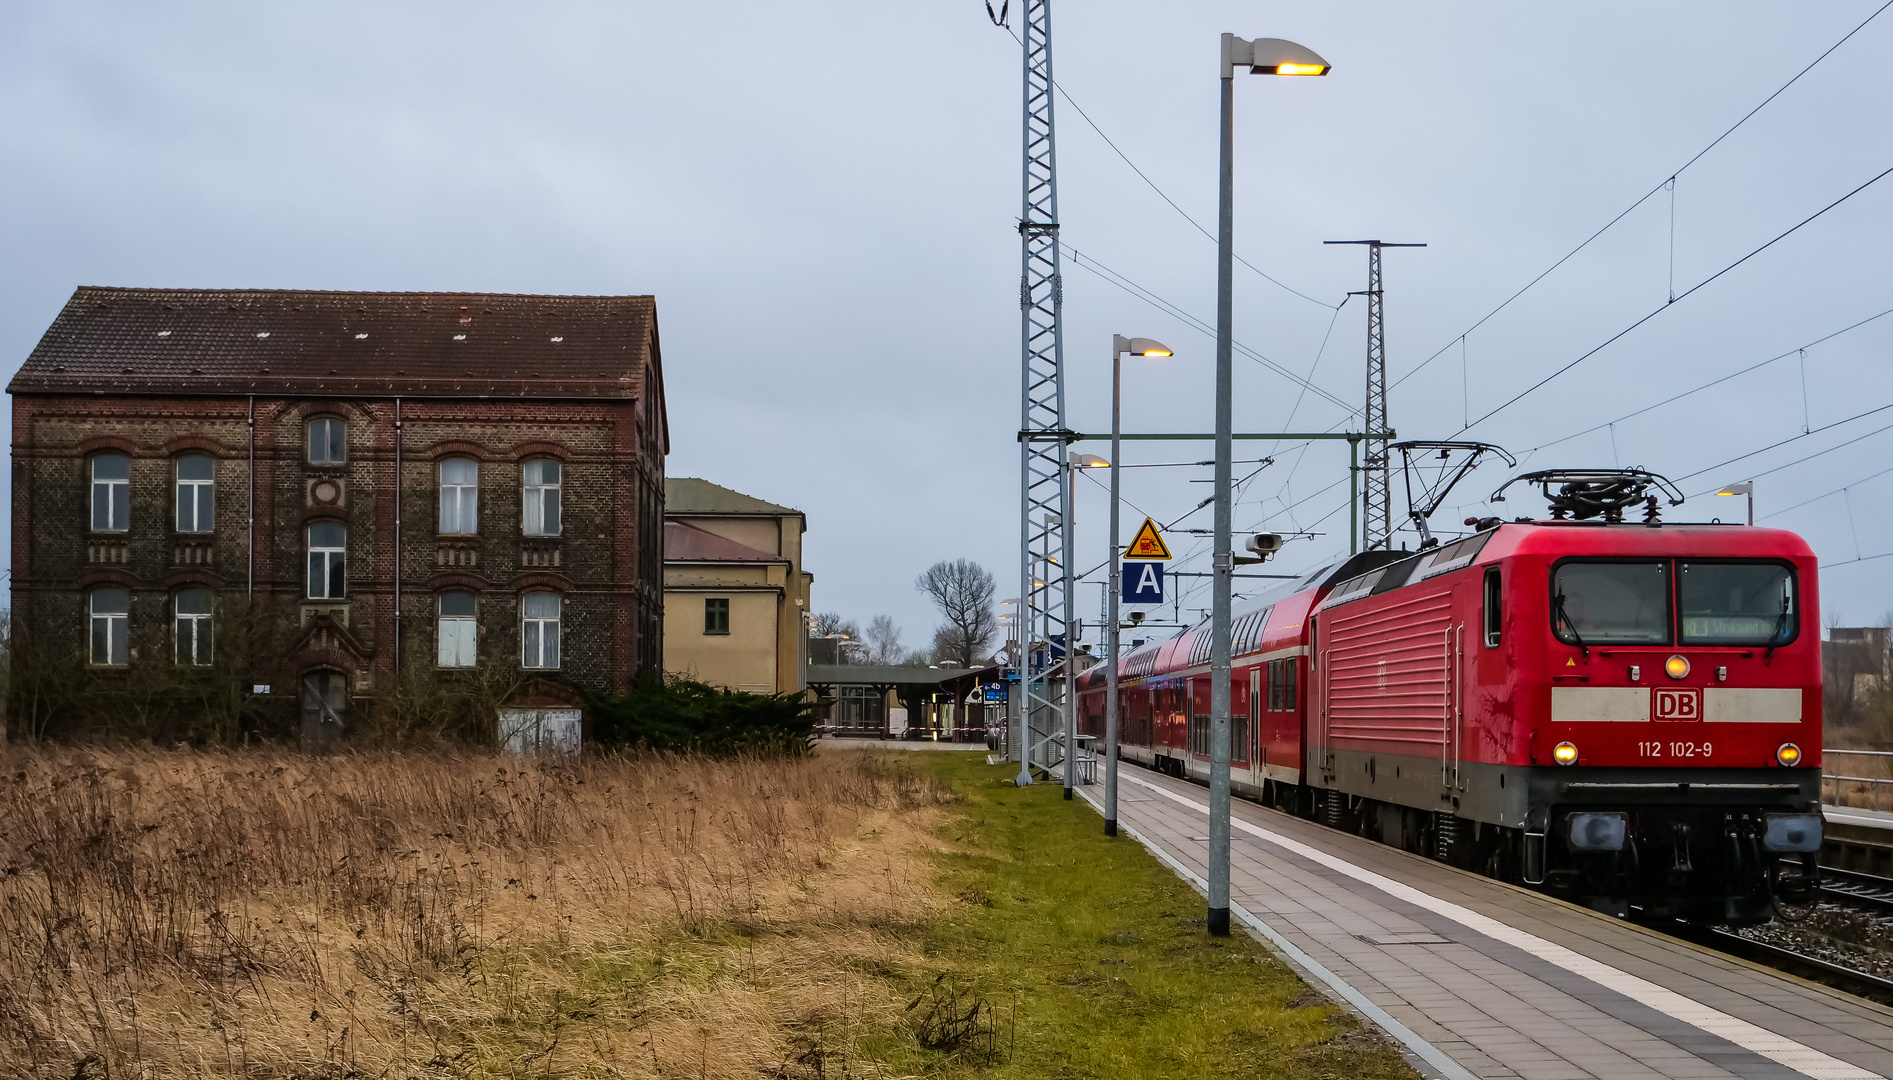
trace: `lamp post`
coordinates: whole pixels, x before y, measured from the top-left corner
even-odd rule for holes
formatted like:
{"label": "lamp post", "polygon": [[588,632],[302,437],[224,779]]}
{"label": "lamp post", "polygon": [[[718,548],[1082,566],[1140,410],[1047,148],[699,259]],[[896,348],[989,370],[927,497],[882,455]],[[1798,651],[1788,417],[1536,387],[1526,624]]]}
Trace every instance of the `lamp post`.
{"label": "lamp post", "polygon": [[1320,76],[1330,71],[1328,63],[1313,51],[1286,40],[1266,38],[1248,41],[1226,33],[1221,36],[1221,92],[1215,436],[1211,682],[1211,756],[1208,930],[1214,936],[1230,935],[1230,771],[1231,631],[1230,614],[1233,570],[1231,469],[1232,391],[1233,74],[1238,66],[1247,66],[1253,75]]}
{"label": "lamp post", "polygon": [[1714,494],[1721,496],[1728,496],[1743,495],[1747,497],[1747,524],[1753,526],[1754,522],[1753,505],[1753,481],[1726,485]]}
{"label": "lamp post", "polygon": [[1119,735],[1119,662],[1121,579],[1120,508],[1121,364],[1123,355],[1166,357],[1174,355],[1169,348],[1152,339],[1113,335],[1113,356],[1112,439],[1110,461],[1110,481],[1108,598],[1106,667],[1105,796],[1104,828],[1107,836],[1117,836],[1118,739]]}
{"label": "lamp post", "polygon": [[[1063,796],[1067,801],[1074,797],[1077,736],[1076,705],[1076,630],[1081,621],[1067,617],[1064,647],[1064,749]],[[1068,616],[1074,609],[1076,580],[1073,563],[1073,510],[1075,502],[1073,483],[1077,469],[1103,467],[1111,465],[1104,459],[1093,455],[1067,452],[1066,500],[1064,526],[1064,550],[1062,556],[1062,585]]]}

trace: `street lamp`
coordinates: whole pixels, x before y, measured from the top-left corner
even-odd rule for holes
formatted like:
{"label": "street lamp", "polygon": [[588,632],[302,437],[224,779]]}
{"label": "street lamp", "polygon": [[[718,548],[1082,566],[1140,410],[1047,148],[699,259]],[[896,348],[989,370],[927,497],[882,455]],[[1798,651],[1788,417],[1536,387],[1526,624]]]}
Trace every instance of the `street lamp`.
{"label": "street lamp", "polygon": [[1118,742],[1119,712],[1118,660],[1120,627],[1121,571],[1119,462],[1121,435],[1121,360],[1125,354],[1144,357],[1170,357],[1173,351],[1153,339],[1113,335],[1113,387],[1109,530],[1110,555],[1109,568],[1106,667],[1105,798],[1104,826],[1106,836],[1117,836]]}
{"label": "street lamp", "polygon": [[1753,482],[1741,482],[1724,486],[1714,494],[1721,496],[1728,496],[1743,495],[1747,497],[1747,524],[1751,526],[1754,524],[1753,503]]}
{"label": "street lamp", "polygon": [[1077,620],[1070,618],[1076,588],[1072,552],[1075,500],[1072,494],[1076,471],[1085,468],[1109,467],[1112,463],[1095,455],[1068,452],[1066,465],[1067,519],[1064,523],[1066,543],[1061,576],[1067,614],[1064,648],[1064,745],[1063,798],[1070,801],[1074,796],[1077,737],[1075,660]]}
{"label": "street lamp", "polygon": [[1247,66],[1254,75],[1323,76],[1331,69],[1326,60],[1302,45],[1271,37],[1249,41],[1226,33],[1221,36],[1220,147],[1214,497],[1211,681],[1211,756],[1208,930],[1214,936],[1230,935],[1230,755],[1232,532],[1232,388],[1233,76],[1237,66]]}

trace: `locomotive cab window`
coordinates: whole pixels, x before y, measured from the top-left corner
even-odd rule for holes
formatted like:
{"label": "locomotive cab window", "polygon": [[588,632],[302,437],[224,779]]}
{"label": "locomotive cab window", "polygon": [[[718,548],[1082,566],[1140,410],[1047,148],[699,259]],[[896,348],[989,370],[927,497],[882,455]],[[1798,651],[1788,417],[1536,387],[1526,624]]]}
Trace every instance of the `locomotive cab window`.
{"label": "locomotive cab window", "polygon": [[1678,581],[1682,639],[1684,645],[1738,645],[1779,647],[1793,641],[1798,634],[1798,608],[1793,569],[1783,564],[1767,562],[1684,562],[1680,563]]}
{"label": "locomotive cab window", "polygon": [[1670,639],[1668,564],[1661,561],[1627,561],[1593,562],[1572,560],[1557,564],[1551,575],[1551,620],[1555,637],[1567,644],[1589,647],[1604,644],[1667,644]]}
{"label": "locomotive cab window", "polygon": [[1485,648],[1496,648],[1500,644],[1502,621],[1502,599],[1500,569],[1495,566],[1487,569],[1484,577],[1483,610],[1482,614],[1484,642]]}

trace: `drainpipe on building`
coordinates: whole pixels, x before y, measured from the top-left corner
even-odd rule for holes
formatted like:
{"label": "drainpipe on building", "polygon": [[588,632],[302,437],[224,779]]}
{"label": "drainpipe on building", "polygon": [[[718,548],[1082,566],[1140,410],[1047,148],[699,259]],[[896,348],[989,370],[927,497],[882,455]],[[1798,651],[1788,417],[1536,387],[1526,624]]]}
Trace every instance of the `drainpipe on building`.
{"label": "drainpipe on building", "polygon": [[403,467],[402,462],[403,428],[402,400],[398,395],[395,399],[394,511],[395,527],[393,547],[393,607],[392,676],[398,689],[400,654],[402,520]]}
{"label": "drainpipe on building", "polygon": [[248,493],[246,533],[247,562],[246,575],[246,598],[253,604],[254,582],[254,470],[255,448],[254,419],[254,395],[249,395],[247,415],[248,437],[248,460],[246,478]]}

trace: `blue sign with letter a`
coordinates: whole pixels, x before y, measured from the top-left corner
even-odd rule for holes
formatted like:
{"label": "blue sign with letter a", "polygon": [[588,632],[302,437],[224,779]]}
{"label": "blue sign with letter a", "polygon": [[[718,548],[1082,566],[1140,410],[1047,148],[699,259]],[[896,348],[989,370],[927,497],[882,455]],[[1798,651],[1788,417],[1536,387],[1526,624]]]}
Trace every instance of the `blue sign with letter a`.
{"label": "blue sign with letter a", "polygon": [[1122,563],[1121,590],[1121,602],[1128,604],[1160,604],[1164,602],[1164,565],[1160,562],[1135,562],[1127,561]]}

